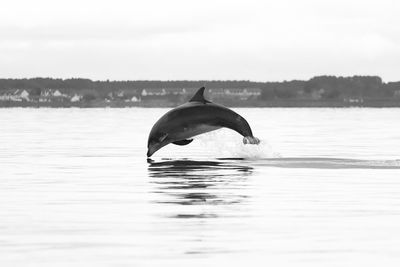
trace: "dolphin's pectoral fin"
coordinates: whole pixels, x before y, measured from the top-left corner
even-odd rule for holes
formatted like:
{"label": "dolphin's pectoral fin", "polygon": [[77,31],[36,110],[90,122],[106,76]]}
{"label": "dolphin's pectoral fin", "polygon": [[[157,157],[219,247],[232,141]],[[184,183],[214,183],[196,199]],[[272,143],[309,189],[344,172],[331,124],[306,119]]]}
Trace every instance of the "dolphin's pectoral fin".
{"label": "dolphin's pectoral fin", "polygon": [[259,144],[260,142],[260,141],[257,137],[251,136],[247,136],[243,138],[243,143],[246,144]]}
{"label": "dolphin's pectoral fin", "polygon": [[184,139],[186,140],[181,140],[174,142],[172,142],[173,144],[183,146],[183,145],[187,145],[193,141],[193,139]]}
{"label": "dolphin's pectoral fin", "polygon": [[206,103],[212,103],[209,101],[204,98],[204,93],[205,87],[201,87],[189,101],[190,102],[200,102],[205,104]]}

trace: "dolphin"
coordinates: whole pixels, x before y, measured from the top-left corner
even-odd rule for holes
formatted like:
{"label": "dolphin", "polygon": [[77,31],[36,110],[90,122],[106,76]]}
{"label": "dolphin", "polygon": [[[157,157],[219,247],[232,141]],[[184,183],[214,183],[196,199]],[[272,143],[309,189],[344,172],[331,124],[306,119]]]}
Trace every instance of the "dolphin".
{"label": "dolphin", "polygon": [[208,132],[216,130],[225,127],[233,130],[242,135],[244,144],[259,144],[260,140],[254,136],[248,122],[241,116],[235,112],[221,105],[216,104],[209,101],[204,98],[204,88],[202,86],[188,102],[177,107],[169,111],[165,114],[155,123],[150,132],[148,139],[148,148],[147,157],[151,157],[154,153],[163,147],[171,143],[177,145],[187,145],[193,141],[192,137]]}

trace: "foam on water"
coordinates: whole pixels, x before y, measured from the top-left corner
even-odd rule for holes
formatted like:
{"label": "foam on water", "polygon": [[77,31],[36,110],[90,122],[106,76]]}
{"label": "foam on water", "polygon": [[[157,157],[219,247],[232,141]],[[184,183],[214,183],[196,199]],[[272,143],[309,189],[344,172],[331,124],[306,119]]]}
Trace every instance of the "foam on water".
{"label": "foam on water", "polygon": [[274,150],[272,146],[264,139],[260,138],[261,143],[257,145],[243,144],[243,137],[232,131],[227,129],[219,129],[221,130],[214,131],[200,135],[195,137],[196,140],[205,152],[206,151],[211,157],[220,158],[235,158],[254,159],[273,158],[277,158],[281,157],[280,153]]}

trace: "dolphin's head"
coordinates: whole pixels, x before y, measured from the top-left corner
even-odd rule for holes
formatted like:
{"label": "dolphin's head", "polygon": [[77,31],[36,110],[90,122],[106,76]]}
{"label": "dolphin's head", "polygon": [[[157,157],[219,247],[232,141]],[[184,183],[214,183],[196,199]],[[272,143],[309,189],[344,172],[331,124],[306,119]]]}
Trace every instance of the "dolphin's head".
{"label": "dolphin's head", "polygon": [[171,142],[169,141],[168,137],[168,134],[160,131],[151,131],[151,132],[148,139],[148,146],[147,144],[148,149],[147,153],[147,157],[151,157],[154,153]]}

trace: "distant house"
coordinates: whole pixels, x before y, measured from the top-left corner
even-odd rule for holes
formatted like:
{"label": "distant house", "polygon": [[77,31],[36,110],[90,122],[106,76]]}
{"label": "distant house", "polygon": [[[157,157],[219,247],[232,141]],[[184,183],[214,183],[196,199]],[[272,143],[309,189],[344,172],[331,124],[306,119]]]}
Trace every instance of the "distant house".
{"label": "distant house", "polygon": [[165,89],[153,88],[147,88],[142,90],[141,94],[143,97],[150,96],[165,96],[167,93]]}
{"label": "distant house", "polygon": [[131,99],[131,102],[141,102],[141,99],[136,97],[137,96],[133,96]]}
{"label": "distant house", "polygon": [[222,88],[213,88],[208,90],[208,94],[211,96],[221,96],[225,94],[224,89]]}
{"label": "distant house", "polygon": [[7,92],[3,92],[0,96],[0,101],[7,101],[9,97],[9,93],[8,95]]}
{"label": "distant house", "polygon": [[16,99],[17,97],[15,95],[15,91],[16,93],[15,89],[12,89],[8,90],[2,93],[2,95],[0,95],[0,100],[3,101],[17,101]]}
{"label": "distant house", "polygon": [[55,90],[57,91],[54,91],[53,96],[56,97],[60,97],[64,96],[59,90]]}
{"label": "distant house", "polygon": [[261,95],[261,89],[259,88],[213,88],[208,91],[211,97],[223,97],[238,98],[241,100],[246,100],[251,97],[256,97]]}
{"label": "distant house", "polygon": [[69,96],[66,94],[64,94],[58,89],[44,88],[46,89],[42,89],[39,98],[39,102],[51,102],[53,101],[62,102],[69,99]]}
{"label": "distant house", "polygon": [[49,89],[43,89],[41,92],[41,97],[48,97],[53,95],[54,91],[55,90]]}
{"label": "distant house", "polygon": [[117,97],[123,98],[124,96],[124,92],[125,91],[121,90],[116,93]]}
{"label": "distant house", "polygon": [[29,96],[29,92],[24,89],[10,89],[6,91],[1,95],[0,96],[0,101],[9,101],[20,102],[24,100],[25,101],[30,101]]}
{"label": "distant house", "polygon": [[123,101],[127,102],[141,102],[141,98],[134,96],[132,98],[128,98]]}
{"label": "distant house", "polygon": [[167,94],[178,95],[184,95],[188,94],[188,91],[184,88],[168,88],[167,90]]}
{"label": "distant house", "polygon": [[245,96],[249,97],[250,96],[259,96],[261,93],[261,89],[257,88],[227,88],[229,89],[224,89],[224,93],[227,95]]}
{"label": "distant house", "polygon": [[61,90],[55,89],[43,89],[41,92],[41,96],[44,97],[67,97],[67,95],[65,94],[63,94],[59,91]]}
{"label": "distant house", "polygon": [[344,102],[355,104],[359,103],[363,103],[364,101],[364,99],[360,98],[346,98],[345,97]]}
{"label": "distant house", "polygon": [[20,94],[20,98],[24,100],[29,101],[29,93],[25,90],[23,90]]}
{"label": "distant house", "polygon": [[82,95],[75,94],[70,100],[72,102],[77,102],[81,101],[82,97]]}

